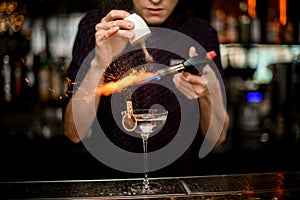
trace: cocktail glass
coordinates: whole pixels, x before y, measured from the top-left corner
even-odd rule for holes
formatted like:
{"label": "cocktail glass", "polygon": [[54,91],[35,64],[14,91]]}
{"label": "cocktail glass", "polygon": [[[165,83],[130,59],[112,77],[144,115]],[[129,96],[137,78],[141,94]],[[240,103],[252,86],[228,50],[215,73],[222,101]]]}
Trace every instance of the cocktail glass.
{"label": "cocktail glass", "polygon": [[162,185],[156,182],[149,181],[148,174],[148,160],[147,156],[148,152],[147,151],[148,139],[150,135],[156,133],[161,130],[164,125],[168,115],[168,111],[161,109],[137,109],[130,111],[123,111],[122,114],[123,118],[122,123],[124,128],[128,131],[133,131],[137,133],[141,136],[143,144],[144,164],[144,177],[143,182],[133,184],[131,188],[132,191],[138,193],[144,193],[148,194],[150,193],[154,193],[158,191],[162,188]]}

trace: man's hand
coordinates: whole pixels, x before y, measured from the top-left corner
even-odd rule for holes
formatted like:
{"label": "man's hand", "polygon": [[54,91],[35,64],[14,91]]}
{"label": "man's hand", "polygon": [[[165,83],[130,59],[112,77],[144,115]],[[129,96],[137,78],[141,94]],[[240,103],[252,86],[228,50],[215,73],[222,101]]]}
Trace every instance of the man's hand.
{"label": "man's hand", "polygon": [[[196,99],[204,96],[208,96],[210,94],[209,93],[206,80],[200,75],[194,75],[188,72],[183,72],[173,76],[173,81],[178,90],[182,93],[189,99]],[[197,56],[196,48],[192,47],[189,50],[189,55],[190,57]]]}
{"label": "man's hand", "polygon": [[134,28],[134,24],[127,20],[123,19],[131,14],[127,12],[122,10],[111,10],[95,27],[96,31],[95,36],[96,43],[95,54],[96,63],[101,64],[101,66],[108,66],[112,61],[112,59],[123,51],[129,39],[133,38],[135,34],[130,31]]}

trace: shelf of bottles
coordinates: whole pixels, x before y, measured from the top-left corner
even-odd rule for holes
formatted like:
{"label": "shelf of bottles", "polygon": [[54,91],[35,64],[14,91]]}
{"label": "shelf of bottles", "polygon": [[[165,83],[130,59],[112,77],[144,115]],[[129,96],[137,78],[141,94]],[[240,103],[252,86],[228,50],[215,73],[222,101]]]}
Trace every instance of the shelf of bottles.
{"label": "shelf of bottles", "polygon": [[56,134],[61,134],[62,130],[62,123],[61,102],[65,92],[66,84],[65,74],[66,62],[64,57],[55,58],[47,57],[46,52],[42,52],[38,55],[34,55],[30,50],[24,57],[17,59],[9,54],[5,54],[2,58],[2,81],[0,86],[1,90],[1,106],[0,119],[1,117],[0,127],[2,134],[25,134],[29,137],[40,136],[48,138]]}
{"label": "shelf of bottles", "polygon": [[300,83],[299,62],[300,57],[299,14],[297,14],[296,1],[292,0],[236,0],[222,1],[212,0],[210,20],[212,26],[217,30],[220,43],[221,43],[221,58],[224,69],[224,81],[227,93],[227,103],[232,115],[231,120],[235,124],[232,133],[240,133],[234,137],[240,139],[239,145],[248,144],[247,148],[259,148],[260,144],[264,144],[271,140],[276,141],[287,140],[294,143],[300,143],[300,109],[297,102],[300,98],[298,93]]}
{"label": "shelf of bottles", "polygon": [[240,70],[249,68],[255,70],[255,72],[252,78],[257,83],[269,83],[272,78],[272,74],[268,66],[272,64],[281,63],[286,63],[299,62],[300,45],[299,24],[299,18],[294,7],[295,0],[264,0],[260,1],[254,0],[230,0],[225,2],[214,0],[212,2],[210,20],[212,26],[217,30],[221,48],[222,61],[224,68],[232,68]]}
{"label": "shelf of bottles", "polygon": [[215,0],[212,4],[210,19],[211,23],[216,29],[218,33],[220,42],[224,44],[231,43],[238,43],[246,45],[255,43],[266,44],[299,44],[300,40],[299,33],[299,17],[294,7],[295,0],[264,0],[260,1],[254,0],[231,0],[224,2]]}
{"label": "shelf of bottles", "polygon": [[[255,148],[260,147],[256,144],[262,144],[266,143],[273,138],[273,140],[291,140],[296,143],[300,143],[300,108],[297,102],[300,100],[299,92],[300,86],[300,45],[274,44],[254,44],[246,47],[241,44],[221,44],[222,63],[224,67],[224,83],[226,88],[227,104],[232,114],[232,123],[234,123],[234,133],[241,133],[234,138],[242,138],[246,144],[250,144],[251,148]],[[254,145],[248,142],[249,138],[256,140]]]}
{"label": "shelf of bottles", "polygon": [[62,134],[62,117],[61,104],[67,88],[67,80],[65,76],[66,70],[71,57],[71,50],[75,36],[78,22],[83,13],[71,13],[68,15],[59,15],[50,16],[46,18],[43,16],[32,19],[28,14],[26,5],[22,5],[22,2],[6,1],[0,1],[0,67],[1,71],[0,76],[0,137],[5,134],[12,135],[25,135],[30,138],[38,136],[45,138],[49,138],[56,134]]}

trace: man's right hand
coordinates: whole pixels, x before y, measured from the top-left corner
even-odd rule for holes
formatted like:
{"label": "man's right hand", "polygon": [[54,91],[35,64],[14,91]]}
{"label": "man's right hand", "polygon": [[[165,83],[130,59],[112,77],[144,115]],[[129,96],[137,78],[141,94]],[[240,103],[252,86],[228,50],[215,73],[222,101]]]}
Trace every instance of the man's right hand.
{"label": "man's right hand", "polygon": [[95,54],[95,60],[97,64],[103,67],[107,66],[112,62],[113,58],[121,53],[124,49],[127,43],[130,39],[134,37],[134,33],[130,31],[134,28],[133,22],[123,19],[131,14],[126,11],[120,10],[111,10],[106,16],[102,18],[101,22],[95,26],[96,31],[95,36],[96,43]]}

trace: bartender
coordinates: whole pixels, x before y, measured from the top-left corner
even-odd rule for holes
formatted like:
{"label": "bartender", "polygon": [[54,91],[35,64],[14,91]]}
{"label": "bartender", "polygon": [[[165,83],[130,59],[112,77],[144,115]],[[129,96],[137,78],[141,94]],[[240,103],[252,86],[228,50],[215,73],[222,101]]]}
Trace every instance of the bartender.
{"label": "bartender", "polygon": [[[209,81],[207,77],[214,77],[213,73],[222,74],[219,45],[216,31],[204,20],[186,15],[184,0],[133,0],[128,2],[128,10],[121,10],[115,9],[105,13],[94,11],[88,13],[81,19],[73,49],[72,60],[68,69],[67,75],[70,82],[63,109],[64,115],[64,133],[74,144],[92,144],[90,149],[99,148],[100,154],[105,154],[113,160],[114,156],[110,151],[100,146],[102,139],[97,132],[104,132],[107,138],[117,147],[126,151],[136,153],[142,152],[141,139],[125,133],[116,120],[114,110],[123,109],[127,101],[132,101],[134,108],[149,108],[154,105],[160,105],[168,111],[168,117],[165,125],[159,133],[149,138],[148,147],[149,152],[153,152],[165,147],[172,142],[181,127],[181,123],[197,120],[197,126],[191,143],[175,162],[154,171],[159,176],[171,176],[192,175],[198,169],[193,168],[199,160],[199,150],[210,127],[212,119],[224,119],[220,130],[213,131],[216,135],[210,137],[214,140],[214,146],[219,146],[225,141],[229,120],[225,105],[218,107],[218,112],[213,112],[213,105],[210,91],[216,91],[222,93],[218,84],[212,84],[209,89]],[[133,91],[130,87],[119,93],[117,104],[113,93],[109,95],[100,95],[96,92],[103,84],[119,80],[135,67],[147,65],[150,61],[147,52],[151,56],[154,68],[161,66],[169,66],[172,61],[185,59],[197,55],[203,54],[210,51],[216,52],[216,56],[213,60],[218,72],[214,71],[207,67],[204,74],[187,72],[177,73],[163,80],[167,86],[163,85],[158,81],[142,85]],[[145,45],[129,43],[135,36],[133,30],[136,26],[132,21],[124,19],[134,12],[141,16],[152,31],[152,35],[145,41]],[[160,28],[162,34],[166,30],[175,35],[161,34],[156,28]],[[102,167],[110,170],[115,167],[106,166]],[[196,115],[200,117],[195,119],[188,117]],[[183,132],[189,132],[193,130],[188,129]],[[179,144],[174,150],[181,148]]]}

